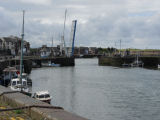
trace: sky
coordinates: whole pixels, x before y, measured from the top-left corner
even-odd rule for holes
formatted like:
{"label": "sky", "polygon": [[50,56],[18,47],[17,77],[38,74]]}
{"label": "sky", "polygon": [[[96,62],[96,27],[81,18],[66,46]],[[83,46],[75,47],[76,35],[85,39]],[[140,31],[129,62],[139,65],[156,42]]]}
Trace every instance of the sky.
{"label": "sky", "polygon": [[60,37],[63,33],[64,15],[65,9],[67,9],[67,16],[65,34],[65,40],[68,47],[70,40],[70,36],[72,20],[77,20],[77,26],[76,33],[75,46],[101,47],[113,47],[120,48],[120,39],[121,41],[121,48],[129,48],[152,49],[160,49],[160,0],[0,0],[0,37],[9,36],[11,35],[20,37],[22,29],[22,10],[25,10],[25,39],[30,43],[32,48],[39,47],[43,45],[52,46],[52,37],[54,46],[60,44]]}

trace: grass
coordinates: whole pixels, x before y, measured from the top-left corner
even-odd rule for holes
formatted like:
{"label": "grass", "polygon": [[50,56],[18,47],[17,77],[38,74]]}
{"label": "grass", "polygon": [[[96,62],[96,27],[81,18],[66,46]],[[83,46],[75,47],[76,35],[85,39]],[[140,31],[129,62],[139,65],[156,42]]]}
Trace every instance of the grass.
{"label": "grass", "polygon": [[17,114],[22,114],[24,112],[21,110],[15,110],[14,113]]}
{"label": "grass", "polygon": [[[125,49],[121,49],[121,51],[125,51],[127,50],[134,51],[138,51],[136,52],[141,51],[160,51],[160,49],[134,49],[129,48]],[[118,48],[118,50],[119,50],[119,49]]]}

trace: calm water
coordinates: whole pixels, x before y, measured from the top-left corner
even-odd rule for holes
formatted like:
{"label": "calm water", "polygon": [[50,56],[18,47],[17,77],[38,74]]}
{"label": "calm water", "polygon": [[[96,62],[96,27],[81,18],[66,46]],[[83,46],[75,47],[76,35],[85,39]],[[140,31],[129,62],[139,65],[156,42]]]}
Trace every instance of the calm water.
{"label": "calm water", "polygon": [[31,77],[33,81],[33,91],[45,90],[49,90],[53,98],[52,104],[64,107],[64,109],[82,116],[92,120],[160,120],[160,71],[156,70],[149,70],[141,68],[119,68],[104,66],[98,66],[98,59],[76,59],[76,63],[75,67],[63,67],[47,68],[43,68],[32,70]]}

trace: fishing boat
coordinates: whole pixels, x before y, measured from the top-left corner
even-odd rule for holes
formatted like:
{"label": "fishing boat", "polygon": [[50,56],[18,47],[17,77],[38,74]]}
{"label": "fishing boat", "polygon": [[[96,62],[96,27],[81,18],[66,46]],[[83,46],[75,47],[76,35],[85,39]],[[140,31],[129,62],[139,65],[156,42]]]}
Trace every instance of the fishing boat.
{"label": "fishing boat", "polygon": [[21,91],[21,87],[22,89],[22,91],[27,92],[29,92],[29,87],[28,89],[27,81],[24,79],[22,79],[22,83],[21,85],[20,78],[15,78],[11,80],[10,85],[11,86],[9,86],[11,90],[16,91]]}
{"label": "fishing boat", "polygon": [[11,90],[16,91],[21,91],[23,93],[29,94],[29,88],[27,84],[27,80],[25,79],[26,75],[26,73],[24,76],[23,71],[23,47],[24,33],[24,15],[25,11],[23,11],[23,22],[22,29],[22,33],[21,37],[22,35],[21,46],[21,53],[20,57],[21,55],[20,60],[20,71],[18,77],[16,78],[11,79],[11,82],[9,88],[10,86]]}
{"label": "fishing boat", "polygon": [[[3,70],[2,80],[1,78],[0,83],[0,84],[7,87],[10,83],[12,79],[20,77],[20,73],[19,68],[18,70],[16,66],[14,67],[8,67]],[[32,86],[32,80],[28,77],[27,73],[22,73],[22,78],[26,80],[28,85]]]}
{"label": "fishing boat", "polygon": [[17,78],[18,76],[19,71],[15,68],[17,67],[8,67],[4,69],[3,72],[2,78],[0,82],[0,84],[7,87],[9,84],[12,78]]}
{"label": "fishing boat", "polygon": [[158,69],[160,69],[160,64],[158,64]]}
{"label": "fishing boat", "polygon": [[32,81],[29,77],[27,73],[22,73],[22,79],[25,79],[27,81],[27,85],[30,86],[32,86]]}
{"label": "fishing boat", "polygon": [[52,97],[50,95],[48,91],[38,91],[40,92],[35,92],[33,96],[33,98],[34,98],[43,102],[49,103],[50,105]]}

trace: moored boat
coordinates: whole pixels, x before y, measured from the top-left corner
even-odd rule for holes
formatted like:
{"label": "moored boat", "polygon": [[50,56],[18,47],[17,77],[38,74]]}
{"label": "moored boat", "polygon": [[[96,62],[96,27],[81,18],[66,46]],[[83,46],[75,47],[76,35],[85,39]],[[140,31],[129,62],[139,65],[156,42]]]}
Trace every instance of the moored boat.
{"label": "moored boat", "polygon": [[42,64],[42,67],[60,67],[62,65],[54,63],[50,61],[48,62],[44,62],[40,63]]}
{"label": "moored boat", "polygon": [[27,81],[27,85],[30,86],[32,86],[32,80],[29,78],[27,73],[22,73],[22,79],[25,79]]}
{"label": "moored boat", "polygon": [[143,67],[144,65],[144,64],[141,60],[140,61],[138,56],[137,54],[136,59],[132,64],[131,62],[131,67]]}
{"label": "moored boat", "polygon": [[27,93],[31,92],[29,90],[28,84],[27,86],[27,81],[24,79],[22,79],[22,83],[21,84],[20,78],[13,78],[15,79],[11,79],[10,86],[9,86],[11,90],[16,91],[23,91]]}
{"label": "moored boat", "polygon": [[132,65],[125,63],[124,64],[123,62],[122,67],[130,67]]}
{"label": "moored boat", "polygon": [[60,64],[50,63],[49,62],[49,66],[52,67],[60,67]]}
{"label": "moored boat", "polygon": [[131,63],[131,67],[143,67],[144,65],[145,64],[141,61],[133,61],[135,62]]}
{"label": "moored boat", "polygon": [[48,91],[37,91],[39,92],[35,92],[33,95],[33,99],[34,98],[43,102],[49,103],[50,104],[52,98],[49,93]]}
{"label": "moored boat", "polygon": [[19,71],[15,68],[17,67],[8,67],[4,69],[3,72],[2,78],[1,81],[1,85],[6,86],[6,88],[9,84],[11,80],[11,79],[16,78],[18,77]]}
{"label": "moored boat", "polygon": [[160,64],[158,64],[158,69],[160,69]]}

